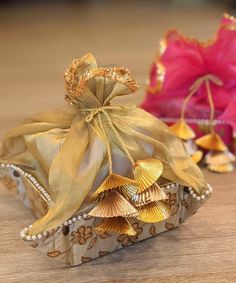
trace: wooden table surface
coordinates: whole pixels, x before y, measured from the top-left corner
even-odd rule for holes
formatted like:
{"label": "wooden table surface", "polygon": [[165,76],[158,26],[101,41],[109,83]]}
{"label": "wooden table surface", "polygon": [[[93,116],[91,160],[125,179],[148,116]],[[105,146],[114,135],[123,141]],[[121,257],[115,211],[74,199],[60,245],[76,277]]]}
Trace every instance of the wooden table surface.
{"label": "wooden table surface", "polygon": [[[158,5],[153,1],[133,4],[133,2],[121,1],[115,6],[102,1],[98,5],[43,7],[16,7],[0,8],[0,138],[5,131],[15,125],[26,116],[42,109],[49,109],[64,103],[63,72],[72,59],[92,51],[101,64],[123,65],[131,69],[135,78],[140,82],[141,88],[137,93],[120,101],[139,104],[143,98],[145,90],[145,79],[162,34],[167,28],[177,27],[187,34],[206,39],[214,35],[220,15],[225,11],[223,7],[193,6],[180,6]],[[78,267],[70,268],[54,260],[41,255],[38,251],[27,246],[18,236],[19,231],[33,221],[31,213],[12,197],[0,185],[0,282],[114,282],[200,282],[213,283],[236,282],[236,172],[229,174],[219,175],[206,172],[206,178],[215,190],[212,198],[200,209],[198,213],[180,227],[154,238],[151,238],[102,258],[97,259]]]}

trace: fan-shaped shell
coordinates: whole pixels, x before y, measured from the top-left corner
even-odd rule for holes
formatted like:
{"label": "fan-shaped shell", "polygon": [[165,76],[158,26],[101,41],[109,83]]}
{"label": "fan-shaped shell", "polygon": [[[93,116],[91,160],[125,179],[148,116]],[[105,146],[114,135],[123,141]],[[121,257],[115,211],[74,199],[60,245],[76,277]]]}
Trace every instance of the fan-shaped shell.
{"label": "fan-shaped shell", "polygon": [[89,213],[90,216],[97,217],[107,217],[105,218],[112,217],[116,217],[120,216],[127,217],[132,217],[137,215],[137,211],[121,194],[116,191],[112,191],[114,192],[111,192],[107,195],[105,197],[102,201],[98,202],[97,206],[92,209]]}
{"label": "fan-shaped shell", "polygon": [[133,196],[133,202],[136,207],[138,207],[149,203],[168,199],[168,197],[164,191],[159,185],[155,183],[150,187],[141,193]]}
{"label": "fan-shaped shell", "polygon": [[151,158],[148,159],[136,161],[133,173],[134,175],[134,179],[136,183],[138,188],[137,192],[140,193],[142,192],[154,184],[161,175],[163,171],[163,165],[161,161],[157,159]]}
{"label": "fan-shaped shell", "polygon": [[127,199],[130,200],[135,193],[136,193],[137,189],[138,188],[133,185],[125,185],[121,187],[120,187],[118,191]]}
{"label": "fan-shaped shell", "polygon": [[111,232],[115,232],[119,234],[126,234],[131,236],[136,235],[136,232],[130,223],[126,218],[122,217],[116,217],[112,218],[107,218],[103,220],[100,224],[95,227],[96,230],[101,233],[110,231]]}
{"label": "fan-shaped shell", "polygon": [[175,123],[174,124],[170,126],[170,130],[178,137],[182,139],[187,140],[195,138],[196,135],[195,134],[191,127],[186,123],[184,119],[181,119]]}
{"label": "fan-shaped shell", "polygon": [[116,189],[116,188],[128,185],[135,185],[135,181],[120,175],[113,173],[111,174],[110,174],[100,186],[95,192],[92,196],[92,198],[96,198],[102,193],[109,190]]}
{"label": "fan-shaped shell", "polygon": [[219,135],[215,133],[211,133],[199,138],[195,141],[197,145],[203,148],[208,150],[225,151],[228,149],[227,147]]}
{"label": "fan-shaped shell", "polygon": [[235,156],[229,151],[220,152],[216,151],[211,151],[207,153],[205,157],[205,162],[206,164],[217,165],[228,164],[226,163],[234,162],[235,160]]}
{"label": "fan-shaped shell", "polygon": [[164,220],[170,217],[171,215],[170,209],[168,205],[161,201],[157,201],[159,202],[154,202],[140,207],[138,210],[139,212],[138,219],[144,222],[151,223],[159,222]]}
{"label": "fan-shaped shell", "polygon": [[233,171],[234,169],[234,165],[232,163],[229,163],[220,165],[214,165],[210,164],[207,166],[207,170],[208,169],[211,171],[218,173],[228,173]]}
{"label": "fan-shaped shell", "polygon": [[196,163],[200,162],[203,156],[203,152],[199,150],[197,151],[193,154],[192,153],[191,157],[195,163]]}

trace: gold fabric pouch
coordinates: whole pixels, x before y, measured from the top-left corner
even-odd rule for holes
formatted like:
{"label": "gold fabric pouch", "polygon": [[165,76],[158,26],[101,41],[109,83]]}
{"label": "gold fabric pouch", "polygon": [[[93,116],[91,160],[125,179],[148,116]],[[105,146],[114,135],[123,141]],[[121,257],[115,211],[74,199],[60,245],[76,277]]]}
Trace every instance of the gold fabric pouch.
{"label": "gold fabric pouch", "polygon": [[[202,172],[187,154],[181,141],[162,122],[145,111],[132,105],[111,105],[112,98],[129,94],[136,91],[138,86],[128,70],[122,67],[109,68],[105,67],[98,67],[94,57],[89,54],[79,59],[74,60],[65,73],[67,105],[54,111],[43,112],[25,120],[21,125],[7,133],[1,147],[0,158],[2,172],[2,180],[6,182],[7,176],[15,178],[17,174],[22,176],[17,188],[23,187],[38,219],[35,223],[22,231],[21,237],[31,243],[35,241],[52,257],[60,257],[72,265],[81,263],[100,255],[100,246],[96,248],[97,239],[109,239],[108,252],[118,248],[114,243],[119,239],[120,247],[124,246],[122,237],[130,243],[138,241],[139,227],[143,225],[142,231],[146,231],[142,238],[157,234],[155,224],[165,227],[165,221],[175,216],[173,227],[175,227],[198,208],[211,193],[210,187],[206,184]],[[176,201],[174,206],[170,203],[174,193]],[[61,249],[54,249],[57,244]],[[94,240],[88,244],[88,239]],[[86,241],[88,245],[84,252]]]}

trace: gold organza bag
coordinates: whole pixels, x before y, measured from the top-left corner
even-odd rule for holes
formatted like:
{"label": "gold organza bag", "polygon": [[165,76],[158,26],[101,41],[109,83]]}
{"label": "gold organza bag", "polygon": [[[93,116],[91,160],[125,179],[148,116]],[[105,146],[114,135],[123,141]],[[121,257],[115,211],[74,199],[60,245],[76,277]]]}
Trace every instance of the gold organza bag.
{"label": "gold organza bag", "polygon": [[22,230],[21,235],[23,239],[52,257],[58,258],[72,265],[76,265],[151,236],[176,227],[196,211],[211,193],[211,188],[205,182],[203,175],[197,166],[187,154],[181,141],[175,137],[163,123],[145,111],[130,105],[111,105],[112,99],[118,96],[128,95],[136,90],[138,86],[127,69],[98,67],[94,57],[90,53],[82,58],[74,60],[65,74],[68,105],[54,111],[43,112],[25,120],[22,124],[8,133],[3,142],[0,156],[2,180],[10,190],[30,208],[38,219],[34,224]]}

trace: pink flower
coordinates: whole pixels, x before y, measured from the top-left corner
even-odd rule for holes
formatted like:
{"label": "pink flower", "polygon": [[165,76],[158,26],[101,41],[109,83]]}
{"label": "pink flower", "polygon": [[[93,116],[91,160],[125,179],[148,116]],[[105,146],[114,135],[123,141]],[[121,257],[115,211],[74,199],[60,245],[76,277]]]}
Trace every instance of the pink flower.
{"label": "pink flower", "polygon": [[[225,14],[223,17],[215,39],[208,42],[204,43],[192,38],[185,37],[176,31],[169,31],[161,44],[162,50],[156,64],[153,65],[151,72],[151,79],[147,96],[142,105],[143,108],[157,116],[164,117],[172,117],[179,118],[181,106],[185,97],[189,94],[191,86],[200,78],[212,75],[221,81],[223,85],[218,85],[211,81],[209,81],[215,108],[215,118],[224,120],[232,125],[236,131],[236,19]],[[185,116],[189,118],[209,118],[209,103],[205,85],[203,83],[198,89],[191,99],[186,110]]]}

